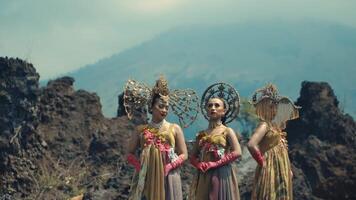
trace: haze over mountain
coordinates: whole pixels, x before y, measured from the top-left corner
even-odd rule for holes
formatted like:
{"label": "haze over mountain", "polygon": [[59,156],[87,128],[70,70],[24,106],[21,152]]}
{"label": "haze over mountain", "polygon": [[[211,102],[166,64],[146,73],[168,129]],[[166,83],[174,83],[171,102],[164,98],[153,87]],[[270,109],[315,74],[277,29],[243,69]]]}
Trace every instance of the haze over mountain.
{"label": "haze over mountain", "polygon": [[303,80],[330,82],[346,111],[355,117],[356,109],[355,103],[356,97],[355,83],[356,65],[356,29],[335,23],[315,21],[296,21],[292,22],[276,21],[264,21],[239,24],[212,26],[194,26],[178,28],[162,34],[151,40],[120,53],[83,67],[79,70],[69,74],[75,78],[76,87],[95,92],[101,97],[104,113],[108,116],[115,116],[117,107],[117,95],[122,91],[125,81],[130,78],[152,84],[159,74],[165,74],[171,88],[192,88],[198,91],[200,95],[207,86],[218,81],[223,81],[234,85],[243,97],[250,97],[254,90],[269,82],[277,84],[281,93],[295,99],[299,96],[300,85]]}

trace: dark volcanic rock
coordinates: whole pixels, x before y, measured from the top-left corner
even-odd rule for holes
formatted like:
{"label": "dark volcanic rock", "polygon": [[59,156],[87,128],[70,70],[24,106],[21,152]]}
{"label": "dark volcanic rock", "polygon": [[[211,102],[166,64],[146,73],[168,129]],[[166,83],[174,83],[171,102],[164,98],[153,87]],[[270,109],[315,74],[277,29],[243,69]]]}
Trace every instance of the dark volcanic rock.
{"label": "dark volcanic rock", "polygon": [[14,199],[66,199],[85,192],[85,199],[126,199],[133,170],[127,166],[123,157],[128,138],[135,126],[125,117],[108,119],[102,115],[99,97],[95,94],[80,90],[76,91],[73,87],[74,79],[70,77],[63,77],[55,80],[49,81],[47,86],[43,88],[38,88],[38,81],[39,77],[32,65],[17,59],[0,58],[0,179],[0,198],[4,198],[6,195]]}
{"label": "dark volcanic rock", "polygon": [[[65,195],[75,195],[75,190],[86,192],[85,199],[125,199],[127,195],[132,173],[132,171],[126,169],[124,154],[125,148],[130,135],[134,129],[134,125],[128,121],[126,117],[110,119],[105,118],[102,114],[100,100],[96,94],[90,93],[83,90],[74,90],[73,86],[74,80],[68,76],[48,82],[47,87],[43,88],[41,93],[40,104],[41,122],[38,128],[39,133],[48,145],[49,149],[47,153],[49,157],[61,161],[57,165],[58,182],[64,182],[66,185],[66,179],[76,179],[77,183],[70,185],[73,191],[68,192],[64,188],[60,188]],[[65,169],[69,169],[65,174],[61,171]]]}
{"label": "dark volcanic rock", "polygon": [[38,128],[39,132],[43,139],[52,149],[56,149],[59,151],[54,151],[55,154],[65,160],[75,158],[78,154],[78,152],[88,149],[92,135],[98,132],[103,125],[104,118],[101,112],[101,107],[98,95],[88,93],[88,92],[81,90],[75,91],[73,87],[74,80],[69,77],[64,77],[53,81],[49,81],[48,86],[42,89],[40,97],[40,104],[39,104],[41,124]]}
{"label": "dark volcanic rock", "polygon": [[355,135],[356,125],[354,121],[350,115],[342,113],[338,107],[338,101],[334,93],[329,84],[325,83],[303,82],[301,91],[300,92],[300,96],[295,104],[302,106],[300,113],[300,120],[296,120],[288,124],[288,131],[291,132],[288,137],[289,144],[296,144],[302,142],[310,135],[314,135],[323,141],[334,143],[349,145],[352,147],[356,147],[356,139]]}
{"label": "dark volcanic rock", "polygon": [[117,113],[117,117],[126,116],[126,113],[124,105],[124,93],[120,93],[122,94],[118,95],[118,106]]}
{"label": "dark volcanic rock", "polygon": [[0,147],[0,194],[6,194],[13,195],[15,191],[22,191],[20,197],[30,193],[32,185],[35,181],[33,177],[36,166],[34,163],[36,158],[41,157],[41,148],[36,130],[38,123],[38,97],[39,91],[38,84],[39,76],[32,65],[24,61],[17,59],[0,58]]}
{"label": "dark volcanic rock", "polygon": [[356,124],[352,117],[346,114],[342,113],[338,107],[338,101],[330,86],[326,83],[303,82],[300,97],[296,104],[302,106],[300,113],[300,119],[289,122],[287,127],[289,146],[290,144],[290,157],[294,167],[294,193],[296,199],[356,199],[356,195],[353,190],[356,188]]}

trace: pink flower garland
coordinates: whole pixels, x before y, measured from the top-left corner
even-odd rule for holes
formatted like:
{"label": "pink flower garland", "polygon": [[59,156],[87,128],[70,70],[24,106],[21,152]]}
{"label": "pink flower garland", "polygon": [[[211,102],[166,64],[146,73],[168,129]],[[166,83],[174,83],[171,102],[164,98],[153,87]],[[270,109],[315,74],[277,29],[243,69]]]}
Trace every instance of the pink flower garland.
{"label": "pink flower garland", "polygon": [[162,135],[152,133],[149,129],[145,129],[143,132],[144,137],[145,139],[145,143],[144,145],[145,147],[152,144],[162,152],[168,152],[170,148],[170,145],[167,143],[162,141],[164,141],[165,140]]}

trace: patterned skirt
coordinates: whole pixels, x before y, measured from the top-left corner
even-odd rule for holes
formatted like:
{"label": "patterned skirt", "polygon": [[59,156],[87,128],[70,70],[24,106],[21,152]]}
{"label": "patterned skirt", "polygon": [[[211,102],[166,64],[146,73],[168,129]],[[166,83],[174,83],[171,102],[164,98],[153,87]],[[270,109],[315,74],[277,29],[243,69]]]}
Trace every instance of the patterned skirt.
{"label": "patterned skirt", "polygon": [[264,153],[266,163],[264,167],[257,166],[255,176],[253,190],[251,197],[252,200],[292,200],[293,198],[291,174],[291,170],[290,163],[287,150],[283,145],[278,145]]}

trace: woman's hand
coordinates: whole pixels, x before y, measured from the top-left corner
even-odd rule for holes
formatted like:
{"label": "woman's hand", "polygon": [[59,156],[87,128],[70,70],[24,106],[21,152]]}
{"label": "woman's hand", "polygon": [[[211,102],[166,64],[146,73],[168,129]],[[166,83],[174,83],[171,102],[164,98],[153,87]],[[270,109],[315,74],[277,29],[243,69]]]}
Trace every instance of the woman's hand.
{"label": "woman's hand", "polygon": [[201,165],[201,169],[202,167],[201,171],[204,172],[208,171],[208,170],[216,167],[216,162],[202,162]]}
{"label": "woman's hand", "polygon": [[183,164],[185,160],[185,156],[186,155],[182,154],[173,162],[169,163],[165,165],[164,170],[165,176],[167,176],[170,171],[179,167],[182,165],[183,165]]}
{"label": "woman's hand", "polygon": [[216,161],[205,162],[202,167],[204,172],[208,171],[209,169],[216,168],[226,165],[236,160],[240,155],[235,151],[233,151],[233,152],[225,154],[224,155],[220,160]]}
{"label": "woman's hand", "polygon": [[165,165],[164,170],[164,174],[166,177],[173,168],[172,164],[170,163],[169,163]]}
{"label": "woman's hand", "polygon": [[252,156],[261,167],[264,167],[265,163],[265,158],[264,160],[263,154],[258,147],[258,145],[263,138],[267,132],[268,128],[268,124],[265,122],[261,122],[255,130],[250,139],[247,145],[249,151]]}
{"label": "woman's hand", "polygon": [[195,166],[196,168],[202,172],[205,172],[206,164],[206,162],[198,162]]}
{"label": "woman's hand", "polygon": [[190,163],[197,169],[202,172],[206,172],[204,170],[206,167],[206,163],[204,162],[199,162],[197,158],[194,156],[192,156],[190,160]]}
{"label": "woman's hand", "polygon": [[136,156],[130,153],[130,154],[127,155],[127,159],[128,163],[134,166],[136,171],[139,172],[141,168],[140,162],[136,157]]}
{"label": "woman's hand", "polygon": [[265,165],[265,159],[263,155],[262,154],[259,149],[255,148],[256,149],[253,149],[251,147],[250,152],[252,155],[252,156],[261,167],[264,167]]}

